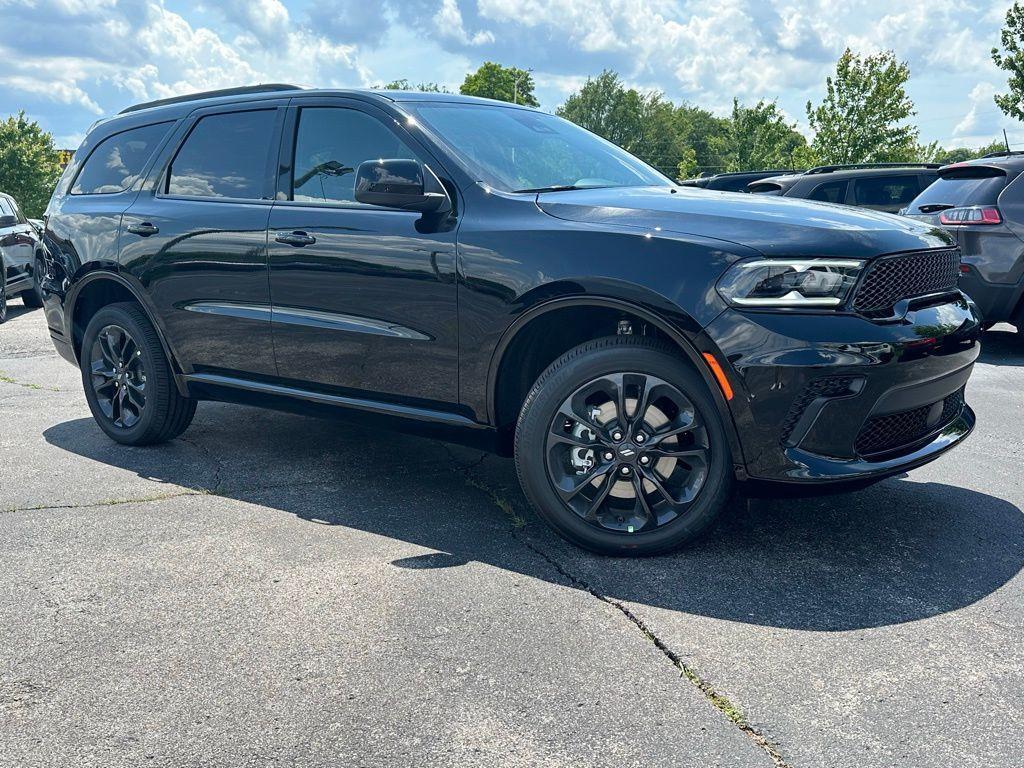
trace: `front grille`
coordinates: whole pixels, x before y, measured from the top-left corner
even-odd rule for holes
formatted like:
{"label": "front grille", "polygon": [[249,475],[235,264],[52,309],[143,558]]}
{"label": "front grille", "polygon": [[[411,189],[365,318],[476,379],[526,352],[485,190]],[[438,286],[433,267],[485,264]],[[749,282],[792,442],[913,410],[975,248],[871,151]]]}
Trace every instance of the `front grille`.
{"label": "front grille", "polygon": [[933,403],[922,407],[877,417],[868,420],[860,431],[855,444],[856,452],[862,456],[875,455],[913,444],[945,426],[959,416],[964,406],[963,390],[959,390],[941,401],[942,409],[938,419],[930,418],[937,403]]}
{"label": "front grille", "polygon": [[794,400],[782,425],[781,442],[786,443],[797,423],[809,405],[819,397],[837,397],[850,394],[852,385],[858,377],[852,376],[825,376],[813,380],[807,384]]}
{"label": "front grille", "polygon": [[870,263],[853,299],[853,308],[858,312],[870,317],[887,317],[893,315],[895,306],[899,301],[935,293],[950,291],[957,289],[960,271],[960,253],[958,249],[939,250],[884,257]]}

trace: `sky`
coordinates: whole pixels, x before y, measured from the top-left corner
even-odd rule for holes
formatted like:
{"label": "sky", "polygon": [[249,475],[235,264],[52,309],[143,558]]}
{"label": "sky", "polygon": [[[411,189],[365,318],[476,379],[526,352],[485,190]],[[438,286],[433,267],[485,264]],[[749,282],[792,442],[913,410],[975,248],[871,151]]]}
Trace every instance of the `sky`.
{"label": "sky", "polygon": [[604,69],[616,70],[627,84],[727,114],[734,96],[747,103],[774,99],[799,129],[810,136],[804,104],[821,99],[826,78],[846,46],[865,54],[890,48],[911,67],[908,92],[916,105],[922,139],[948,147],[985,145],[1007,129],[1013,148],[1024,148],[1024,124],[1003,116],[991,97],[1006,88],[1006,76],[990,61],[1009,2],[1005,0],[846,0],[478,0],[59,0],[0,0],[0,117],[23,110],[53,134],[59,147],[75,149],[92,123],[133,103],[196,91],[264,82],[283,82],[320,87],[369,87],[396,79],[439,82],[456,92],[466,74],[487,60],[533,69],[541,109],[553,111],[575,90]]}

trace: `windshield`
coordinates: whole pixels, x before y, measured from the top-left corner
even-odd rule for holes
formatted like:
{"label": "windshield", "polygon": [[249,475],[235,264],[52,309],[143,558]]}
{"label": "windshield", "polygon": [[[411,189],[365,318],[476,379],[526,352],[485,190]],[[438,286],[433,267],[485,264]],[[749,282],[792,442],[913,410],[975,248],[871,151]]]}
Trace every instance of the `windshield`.
{"label": "windshield", "polygon": [[446,103],[405,103],[405,107],[443,142],[451,153],[460,158],[477,179],[499,190],[510,192],[544,191],[551,189],[637,186],[672,186],[673,182],[629,153],[568,121],[548,114],[511,107]]}

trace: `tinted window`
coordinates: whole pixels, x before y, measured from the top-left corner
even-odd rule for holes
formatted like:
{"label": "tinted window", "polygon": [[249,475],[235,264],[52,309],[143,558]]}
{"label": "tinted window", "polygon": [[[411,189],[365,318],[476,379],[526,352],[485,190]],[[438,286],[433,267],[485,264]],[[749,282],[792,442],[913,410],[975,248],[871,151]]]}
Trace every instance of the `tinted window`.
{"label": "tinted window", "polygon": [[260,110],[207,116],[198,121],[175,158],[169,172],[167,191],[170,195],[221,198],[261,199],[267,192],[269,150],[274,130],[275,110]]}
{"label": "tinted window", "polygon": [[984,166],[967,167],[950,172],[946,172],[914,199],[912,207],[917,212],[923,206],[957,207],[971,205],[995,205],[1002,190],[1016,174],[1009,176],[1001,169]]}
{"label": "tinted window", "polygon": [[168,131],[170,122],[130,130],[114,135],[102,141],[88,157],[72,188],[72,194],[106,194],[120,192],[130,188],[135,184],[158,143]]}
{"label": "tinted window", "polygon": [[351,109],[331,108],[303,108],[300,113],[296,139],[293,189],[292,200],[319,203],[354,203],[354,175],[356,169],[363,161],[381,159],[416,159],[415,154],[393,133],[371,116]]}
{"label": "tinted window", "polygon": [[818,185],[808,197],[808,199],[813,200],[835,203],[846,203],[848,181],[834,181]]}
{"label": "tinted window", "polygon": [[917,174],[906,176],[882,176],[858,179],[855,183],[855,201],[857,205],[885,208],[902,208],[909,204],[920,192],[920,185]]}
{"label": "tinted window", "polygon": [[7,199],[0,197],[0,227],[10,227],[17,223],[17,218],[14,213],[13,208],[9,201]]}
{"label": "tinted window", "polygon": [[552,115],[511,107],[423,103],[405,106],[438,135],[454,155],[460,158],[477,180],[506,191],[522,191],[569,185],[584,187],[665,186],[673,185],[667,178],[629,153],[572,123]]}

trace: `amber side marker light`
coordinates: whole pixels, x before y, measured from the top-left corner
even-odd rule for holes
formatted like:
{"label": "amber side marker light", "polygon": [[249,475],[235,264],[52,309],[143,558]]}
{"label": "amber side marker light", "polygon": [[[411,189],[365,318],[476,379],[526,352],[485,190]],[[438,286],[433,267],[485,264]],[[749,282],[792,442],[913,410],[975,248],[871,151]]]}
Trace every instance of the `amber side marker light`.
{"label": "amber side marker light", "polygon": [[727,401],[733,399],[734,392],[724,372],[716,358],[710,353],[706,352],[702,355],[711,370],[721,389]]}

